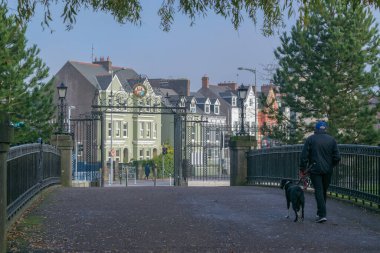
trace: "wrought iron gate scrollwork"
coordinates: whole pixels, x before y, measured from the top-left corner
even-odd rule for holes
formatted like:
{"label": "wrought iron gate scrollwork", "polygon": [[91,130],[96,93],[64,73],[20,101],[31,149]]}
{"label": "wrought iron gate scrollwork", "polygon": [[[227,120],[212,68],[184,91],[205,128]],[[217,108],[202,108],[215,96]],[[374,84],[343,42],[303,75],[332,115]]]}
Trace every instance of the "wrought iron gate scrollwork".
{"label": "wrought iron gate scrollwork", "polygon": [[106,116],[110,114],[112,119],[112,114],[131,114],[135,115],[148,114],[168,114],[173,115],[174,123],[174,133],[173,137],[174,151],[174,185],[178,186],[187,185],[192,180],[229,180],[229,156],[228,147],[224,144],[228,142],[224,138],[230,135],[231,129],[224,125],[218,124],[212,124],[206,120],[204,120],[202,115],[190,113],[186,107],[186,98],[182,96],[165,97],[151,92],[147,95],[139,98],[125,91],[118,91],[114,92],[101,92],[96,93],[93,102],[91,115],[86,115],[77,119],[71,119],[74,138],[76,145],[80,144],[83,145],[83,149],[79,155],[77,146],[74,159],[76,163],[73,167],[73,178],[97,182],[103,185],[104,175],[104,171],[107,167],[105,150],[106,130]]}
{"label": "wrought iron gate scrollwork", "polygon": [[230,177],[229,150],[228,145],[229,137],[232,133],[231,128],[223,124],[212,124],[206,121],[201,120],[199,121],[192,121],[192,124],[188,124],[187,128],[186,157],[188,160],[189,175],[188,180],[193,181],[229,181]]}
{"label": "wrought iron gate scrollwork", "polygon": [[74,142],[73,163],[72,176],[74,180],[83,181],[89,181],[93,184],[97,185],[101,183],[101,170],[102,166],[100,160],[101,150],[98,144],[98,139],[97,135],[99,126],[99,121],[101,118],[99,114],[86,114],[79,117],[70,119],[71,125],[71,133],[73,136]]}

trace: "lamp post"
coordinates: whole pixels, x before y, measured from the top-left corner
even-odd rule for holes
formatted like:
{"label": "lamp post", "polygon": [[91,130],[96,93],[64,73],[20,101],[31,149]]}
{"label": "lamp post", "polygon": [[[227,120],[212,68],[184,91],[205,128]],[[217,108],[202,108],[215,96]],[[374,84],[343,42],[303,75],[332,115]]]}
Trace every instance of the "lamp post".
{"label": "lamp post", "polygon": [[57,86],[58,94],[60,102],[60,106],[59,123],[59,133],[63,133],[64,131],[64,101],[66,97],[67,91],[67,86],[64,85],[64,83],[61,83],[61,84]]}
{"label": "lamp post", "polygon": [[255,98],[254,105],[255,116],[254,123],[254,129],[255,137],[257,138],[256,132],[257,126],[257,110],[256,106],[257,102],[256,91],[257,87],[256,86],[256,68],[250,68],[238,67],[238,70],[243,70],[248,71],[254,74],[254,94]]}
{"label": "lamp post", "polygon": [[246,133],[244,127],[244,101],[246,97],[248,88],[241,84],[237,91],[238,93],[238,97],[240,101],[241,107],[241,126],[240,135],[245,135]]}

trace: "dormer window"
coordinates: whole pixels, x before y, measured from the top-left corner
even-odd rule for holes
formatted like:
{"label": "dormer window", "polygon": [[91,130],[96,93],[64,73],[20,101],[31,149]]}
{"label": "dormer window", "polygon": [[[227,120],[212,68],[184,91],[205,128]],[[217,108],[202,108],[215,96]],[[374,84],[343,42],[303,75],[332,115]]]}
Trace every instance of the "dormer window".
{"label": "dormer window", "polygon": [[190,104],[190,112],[192,113],[196,113],[196,105],[194,101]]}
{"label": "dormer window", "polygon": [[236,106],[237,104],[237,98],[236,97],[232,97],[232,106]]}
{"label": "dormer window", "polygon": [[211,102],[209,98],[207,98],[204,105],[204,111],[206,114],[210,114],[210,110],[211,112],[210,107]]}
{"label": "dormer window", "polygon": [[210,112],[210,104],[205,104],[205,113],[209,114]]}
{"label": "dormer window", "polygon": [[215,104],[214,107],[214,113],[218,115],[219,113],[219,105]]}
{"label": "dormer window", "polygon": [[185,107],[186,106],[186,102],[185,98],[181,97],[178,103],[178,106],[181,107]]}
{"label": "dormer window", "polygon": [[214,114],[219,115],[220,111],[220,103],[218,99],[216,99],[214,103],[214,107],[213,105],[214,110]]}

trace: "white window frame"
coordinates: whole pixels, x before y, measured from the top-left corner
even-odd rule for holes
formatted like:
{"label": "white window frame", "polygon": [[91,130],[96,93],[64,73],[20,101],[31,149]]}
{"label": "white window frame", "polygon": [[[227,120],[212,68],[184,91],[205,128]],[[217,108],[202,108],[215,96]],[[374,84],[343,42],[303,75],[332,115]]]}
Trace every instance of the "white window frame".
{"label": "white window frame", "polygon": [[207,131],[206,129],[206,141],[208,144],[211,140],[211,135],[210,131]]}
{"label": "white window frame", "polygon": [[232,106],[236,106],[237,104],[237,99],[234,95],[232,98]]}
{"label": "white window frame", "polygon": [[153,132],[153,138],[156,139],[157,137],[157,123],[154,123]]}
{"label": "white window frame", "polygon": [[219,143],[221,138],[221,134],[222,134],[220,130],[221,129],[216,129],[215,134],[215,143]]}
{"label": "white window frame", "polygon": [[140,149],[139,152],[139,159],[142,160],[144,159],[144,149]]}
{"label": "white window frame", "polygon": [[208,114],[210,113],[210,104],[206,103],[205,106],[205,113]]}
{"label": "white window frame", "polygon": [[219,158],[219,150],[215,149],[214,152],[214,158],[217,159]]}
{"label": "white window frame", "polygon": [[214,107],[214,113],[218,115],[219,115],[219,110],[220,112],[219,108],[220,110],[220,106],[215,104]]}
{"label": "white window frame", "polygon": [[128,122],[123,122],[123,138],[128,138]]}
{"label": "white window frame", "polygon": [[120,121],[116,121],[115,127],[116,137],[120,137],[121,135],[121,131],[120,126],[121,128],[121,122]]}
{"label": "white window frame", "polygon": [[144,122],[139,122],[139,136],[140,138],[144,138]]}
{"label": "white window frame", "polygon": [[190,106],[190,112],[192,113],[196,113],[196,104],[195,103],[191,103]]}
{"label": "white window frame", "polygon": [[109,122],[108,125],[108,137],[111,137],[112,135],[112,122]]}
{"label": "white window frame", "polygon": [[151,138],[151,122],[146,122],[146,138]]}

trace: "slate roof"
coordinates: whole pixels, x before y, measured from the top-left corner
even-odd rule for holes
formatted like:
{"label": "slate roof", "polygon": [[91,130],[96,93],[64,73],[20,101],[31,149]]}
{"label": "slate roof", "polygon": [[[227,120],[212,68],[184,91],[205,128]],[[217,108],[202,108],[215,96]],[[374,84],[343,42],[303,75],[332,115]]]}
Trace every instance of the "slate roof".
{"label": "slate roof", "polygon": [[[108,86],[111,81],[111,74],[100,64],[89,63],[73,61],[68,62],[81,73],[95,88],[100,89],[104,89]],[[118,77],[123,86],[127,83],[127,80],[133,79],[137,79],[140,77],[137,72],[130,68],[113,67],[113,65],[112,70]],[[106,84],[108,80],[110,80],[108,84]]]}
{"label": "slate roof", "polygon": [[128,68],[125,68],[113,67],[114,74],[117,75],[118,78],[123,86],[128,83],[129,80],[140,80],[143,78],[132,69]]}
{"label": "slate roof", "polygon": [[191,94],[189,94],[197,99],[198,102],[198,98],[205,98],[205,97],[202,93],[196,92],[191,92]]}
{"label": "slate roof", "polygon": [[208,88],[203,87],[197,91],[198,95],[196,95],[198,102],[198,97],[203,97],[201,96],[208,97],[210,100],[215,99],[219,99],[220,105],[220,114],[218,115],[229,115],[230,113],[231,102],[221,96],[221,93],[232,92],[233,92],[229,87],[225,86],[209,85]]}
{"label": "slate roof", "polygon": [[205,104],[205,103],[207,99],[206,97],[196,97],[197,103],[198,104]]}
{"label": "slate roof", "polygon": [[220,94],[225,92],[227,91],[231,91],[231,89],[230,88],[225,86],[209,85],[209,89],[214,93],[219,95],[220,97]]}
{"label": "slate roof", "polygon": [[174,90],[172,89],[160,88],[154,88],[160,91],[160,93],[159,94],[165,97],[166,96],[175,96],[179,94]]}
{"label": "slate roof", "polygon": [[96,79],[99,85],[101,90],[103,90],[107,89],[112,80],[112,78],[110,74],[106,74],[108,75],[98,75],[97,74]]}
{"label": "slate roof", "polygon": [[190,94],[190,82],[189,80],[184,78],[172,79],[152,78],[148,79],[152,87],[161,88],[171,89],[175,91],[177,94],[189,96]]}

